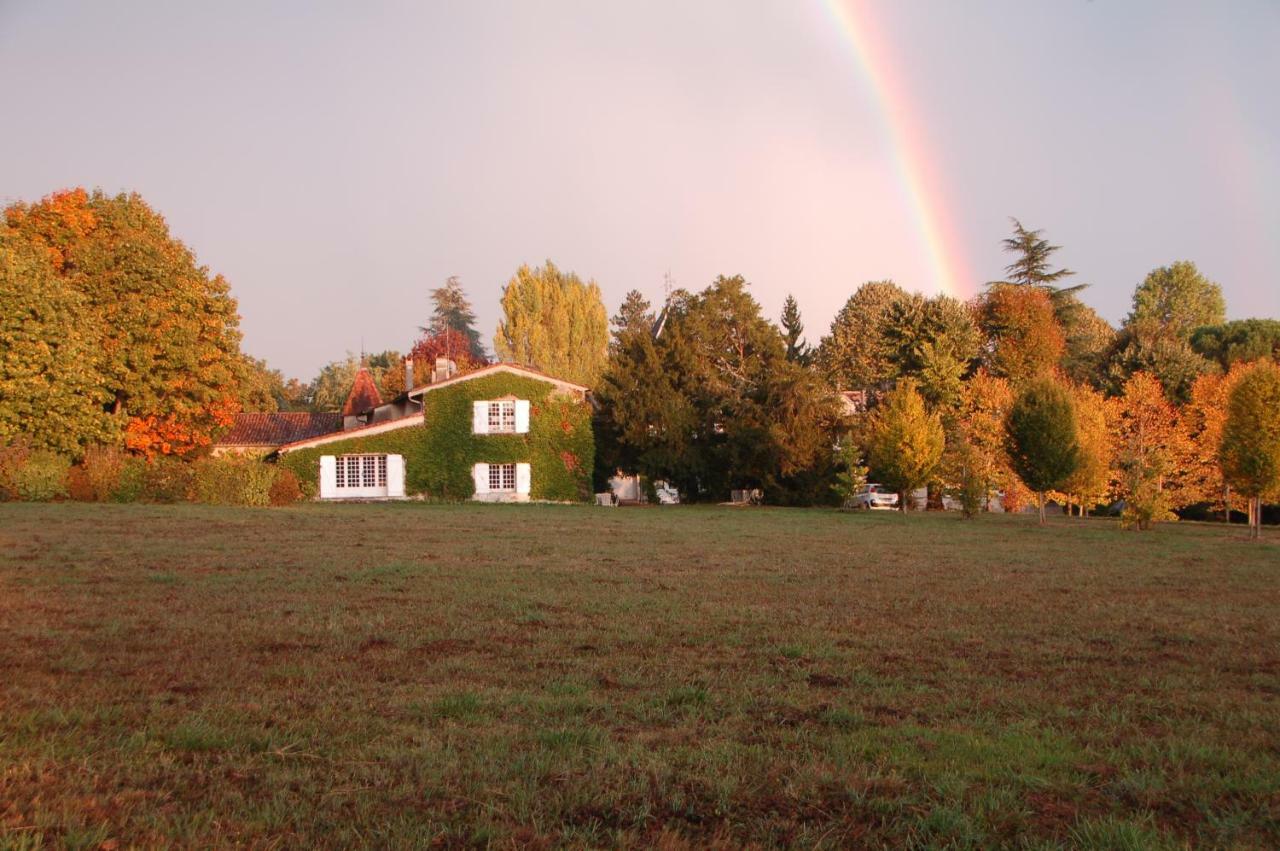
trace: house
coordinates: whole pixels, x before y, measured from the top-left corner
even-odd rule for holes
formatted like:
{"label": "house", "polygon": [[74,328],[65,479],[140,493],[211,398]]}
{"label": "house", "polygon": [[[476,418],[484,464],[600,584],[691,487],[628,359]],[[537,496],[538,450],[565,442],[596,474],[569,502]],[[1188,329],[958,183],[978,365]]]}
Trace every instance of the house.
{"label": "house", "polygon": [[438,498],[507,502],[537,500],[574,501],[590,499],[594,449],[587,388],[516,364],[495,364],[461,375],[449,362],[438,363],[427,384],[415,387],[390,402],[381,401],[371,380],[366,384],[359,376],[343,413],[343,429],[283,443],[275,449],[279,463],[289,466],[322,499],[375,499],[422,495]]}

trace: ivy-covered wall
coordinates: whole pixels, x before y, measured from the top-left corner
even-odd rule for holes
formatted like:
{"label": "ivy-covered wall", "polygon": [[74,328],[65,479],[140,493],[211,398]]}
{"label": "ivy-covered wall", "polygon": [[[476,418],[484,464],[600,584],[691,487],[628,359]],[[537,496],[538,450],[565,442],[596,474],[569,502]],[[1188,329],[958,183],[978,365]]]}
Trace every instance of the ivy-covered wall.
{"label": "ivy-covered wall", "polygon": [[[431,391],[424,395],[424,425],[364,437],[358,436],[284,454],[279,462],[293,470],[309,494],[316,493],[319,456],[355,453],[383,453],[404,455],[406,468],[406,492],[435,498],[465,500],[475,495],[471,469],[475,463],[530,463],[532,500],[585,501],[591,498],[591,479],[595,451],[589,403],[574,396],[555,392],[555,386],[533,378],[500,372]],[[496,399],[509,396],[530,400],[530,431],[526,434],[472,435],[472,401]]]}

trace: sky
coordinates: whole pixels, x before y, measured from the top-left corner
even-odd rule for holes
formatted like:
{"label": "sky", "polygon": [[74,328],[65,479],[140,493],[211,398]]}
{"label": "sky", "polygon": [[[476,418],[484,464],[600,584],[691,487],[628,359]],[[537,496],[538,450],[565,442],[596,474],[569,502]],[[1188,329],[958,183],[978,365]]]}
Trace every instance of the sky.
{"label": "sky", "polygon": [[1011,215],[1063,246],[1056,258],[1090,285],[1083,298],[1115,324],[1125,317],[1134,288],[1151,269],[1187,258],[1224,288],[1230,318],[1280,315],[1280,3],[1270,0],[1211,3],[1170,0],[932,0],[616,0],[320,3],[0,0],[0,79],[6,80],[0,139],[0,203],[31,201],[71,186],[140,193],[210,270],[226,276],[239,302],[244,350],[303,380],[347,352],[407,349],[429,313],[428,291],[455,274],[470,294],[490,346],[502,287],[520,265],[548,260],[600,284],[610,315],[633,287],[660,302],[666,281],[698,291],[720,274],[742,274],[771,319],[792,292],[814,343],[859,282],[889,278],[914,291],[970,296],[1001,274]]}

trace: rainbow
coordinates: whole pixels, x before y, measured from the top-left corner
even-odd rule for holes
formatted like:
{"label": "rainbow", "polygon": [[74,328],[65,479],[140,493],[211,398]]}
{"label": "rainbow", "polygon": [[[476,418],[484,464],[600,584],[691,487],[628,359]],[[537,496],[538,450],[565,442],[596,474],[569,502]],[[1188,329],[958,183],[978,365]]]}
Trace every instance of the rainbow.
{"label": "rainbow", "polygon": [[930,153],[927,135],[913,114],[909,93],[894,74],[888,42],[879,32],[864,0],[819,0],[850,45],[879,105],[893,154],[895,166],[907,197],[932,269],[937,291],[960,298],[966,298],[974,289],[965,253],[948,218],[943,187],[931,164],[934,160]]}

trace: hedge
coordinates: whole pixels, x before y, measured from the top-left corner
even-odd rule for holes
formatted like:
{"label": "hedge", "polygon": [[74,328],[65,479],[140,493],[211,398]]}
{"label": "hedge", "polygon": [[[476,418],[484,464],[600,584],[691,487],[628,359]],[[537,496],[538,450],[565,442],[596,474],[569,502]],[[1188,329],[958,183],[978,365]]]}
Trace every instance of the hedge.
{"label": "hedge", "polygon": [[[294,471],[307,494],[316,493],[319,456],[361,453],[400,454],[406,459],[406,492],[446,500],[465,500],[475,495],[471,470],[474,464],[525,462],[531,464],[531,499],[554,501],[588,501],[591,497],[591,479],[595,449],[589,404],[574,396],[557,392],[554,385],[536,379],[507,373],[498,373],[428,391],[424,396],[424,425],[374,435],[360,436],[283,454],[279,463]],[[530,431],[526,434],[472,435],[472,401],[497,399],[509,396],[530,400]]]}

